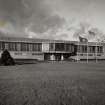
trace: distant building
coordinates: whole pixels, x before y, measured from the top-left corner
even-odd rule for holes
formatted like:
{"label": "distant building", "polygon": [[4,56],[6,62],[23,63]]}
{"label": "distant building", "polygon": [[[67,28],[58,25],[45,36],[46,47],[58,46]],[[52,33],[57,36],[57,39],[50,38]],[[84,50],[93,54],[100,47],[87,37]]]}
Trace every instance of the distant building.
{"label": "distant building", "polygon": [[83,60],[87,59],[87,53],[88,55],[88,59],[99,59],[104,60],[105,58],[105,44],[103,43],[87,42],[89,43],[82,42],[70,41],[58,40],[40,39],[32,39],[24,38],[6,37],[0,37],[0,56],[2,52],[5,49],[9,50],[9,51],[11,55],[14,59],[27,59],[48,60],[63,60],[70,59],[70,58]]}

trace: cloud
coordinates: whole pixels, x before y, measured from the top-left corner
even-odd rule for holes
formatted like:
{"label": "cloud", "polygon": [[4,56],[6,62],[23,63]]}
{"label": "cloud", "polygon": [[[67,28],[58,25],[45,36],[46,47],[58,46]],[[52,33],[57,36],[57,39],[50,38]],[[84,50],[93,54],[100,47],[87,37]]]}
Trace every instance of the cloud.
{"label": "cloud", "polygon": [[[51,34],[55,34],[57,30],[63,26],[64,23],[65,25],[65,19],[61,17],[55,13],[50,5],[48,5],[48,0],[0,0],[0,20],[3,21],[7,21],[7,22],[6,26],[1,29],[2,31],[10,33],[23,33],[23,38],[24,37],[28,37],[26,36],[28,35],[24,36],[25,34],[29,34],[30,36],[30,32],[34,37],[35,34],[35,37],[43,37],[43,35],[41,35],[49,30],[51,30]],[[27,32],[26,30],[27,28]]]}
{"label": "cloud", "polygon": [[[105,14],[104,13],[102,10],[104,10],[104,0],[100,0],[100,2],[97,0],[0,0],[0,21],[5,21],[7,25],[0,27],[1,32],[10,33],[10,34],[14,33],[13,37],[14,36],[16,36],[18,34],[19,37],[31,37],[44,38],[63,39],[72,39],[73,34],[78,28],[78,24],[82,21],[88,21],[95,26],[95,25],[104,29],[104,21],[103,22],[100,20],[104,20]],[[102,11],[103,13],[99,12]]]}

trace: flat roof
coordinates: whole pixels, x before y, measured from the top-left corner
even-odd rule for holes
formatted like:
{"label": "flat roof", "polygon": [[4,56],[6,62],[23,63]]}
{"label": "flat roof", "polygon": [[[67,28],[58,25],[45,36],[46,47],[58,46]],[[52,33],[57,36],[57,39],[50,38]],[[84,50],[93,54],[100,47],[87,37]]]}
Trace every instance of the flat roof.
{"label": "flat roof", "polygon": [[[39,42],[44,43],[70,43],[78,45],[78,44],[81,45],[87,45],[87,42],[82,42],[74,41],[60,40],[56,40],[46,39],[32,38],[16,37],[10,37],[4,36],[0,36],[0,41],[4,41],[11,42],[9,41],[14,42],[21,42],[34,43],[41,43]],[[88,45],[95,45],[93,46],[100,45],[105,45],[105,43],[101,43],[97,42],[99,43],[95,42],[88,42]]]}
{"label": "flat roof", "polygon": [[17,37],[12,37],[0,36],[0,41],[7,41],[20,42],[34,42],[32,43],[41,42],[51,42],[51,43],[55,42],[62,43],[72,43],[76,41],[72,41],[62,40],[57,40],[45,39],[35,38],[31,38]]}

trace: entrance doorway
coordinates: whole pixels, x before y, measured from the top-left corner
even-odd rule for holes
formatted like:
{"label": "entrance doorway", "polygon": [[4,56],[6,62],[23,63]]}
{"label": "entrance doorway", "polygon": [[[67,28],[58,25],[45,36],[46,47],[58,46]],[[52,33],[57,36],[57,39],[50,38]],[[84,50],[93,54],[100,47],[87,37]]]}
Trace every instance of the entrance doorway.
{"label": "entrance doorway", "polygon": [[44,56],[44,60],[54,60],[57,61],[66,60],[72,55],[69,53],[45,53]]}

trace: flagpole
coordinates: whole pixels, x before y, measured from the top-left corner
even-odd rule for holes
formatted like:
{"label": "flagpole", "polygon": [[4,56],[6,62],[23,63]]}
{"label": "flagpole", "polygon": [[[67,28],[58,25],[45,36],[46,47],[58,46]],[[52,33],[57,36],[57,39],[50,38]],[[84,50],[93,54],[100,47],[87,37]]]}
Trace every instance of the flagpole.
{"label": "flagpole", "polygon": [[79,55],[78,56],[79,49],[79,41],[78,39],[77,51],[77,61],[78,63]]}
{"label": "flagpole", "polygon": [[96,64],[97,62],[97,41],[96,43],[96,52],[95,50],[96,54],[95,52]]}
{"label": "flagpole", "polygon": [[88,62],[88,40],[87,42],[87,64]]}

